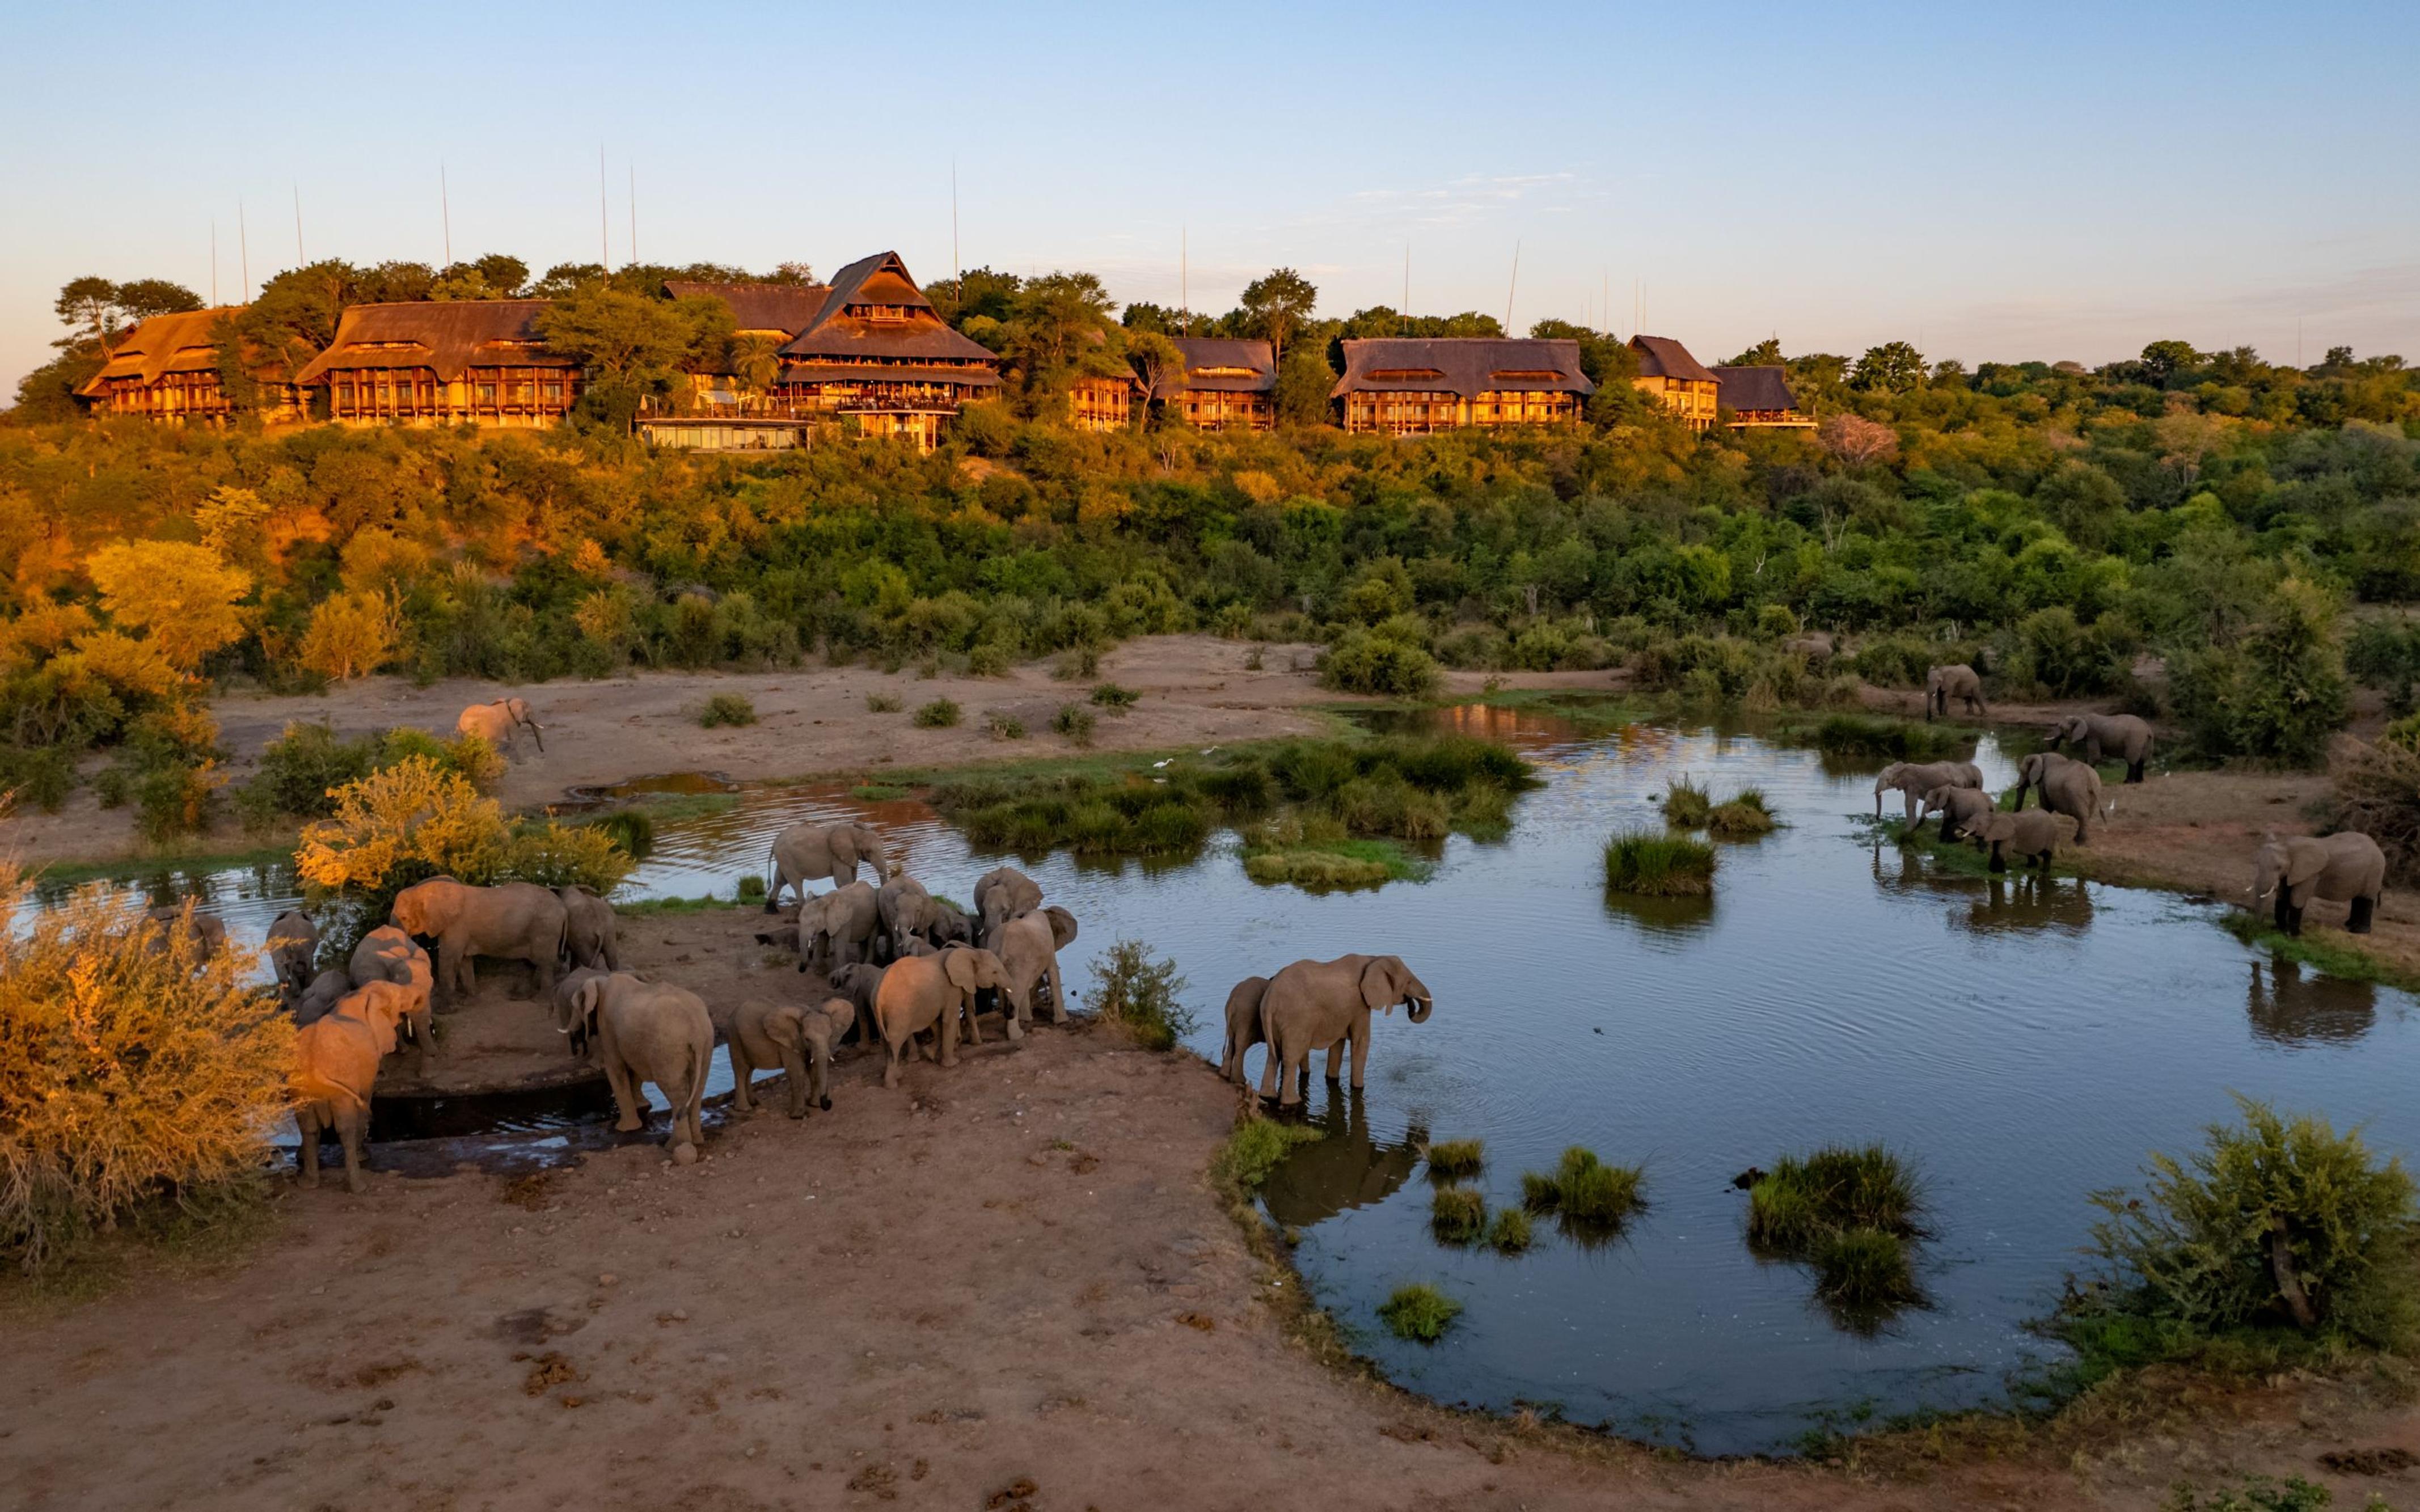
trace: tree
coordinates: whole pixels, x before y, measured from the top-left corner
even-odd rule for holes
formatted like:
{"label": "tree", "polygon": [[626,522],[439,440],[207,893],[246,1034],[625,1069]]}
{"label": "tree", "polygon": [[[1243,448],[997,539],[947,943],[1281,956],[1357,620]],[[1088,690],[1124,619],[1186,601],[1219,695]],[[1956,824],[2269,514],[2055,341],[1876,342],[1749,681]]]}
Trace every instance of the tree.
{"label": "tree", "polygon": [[815,283],[814,273],[809,263],[796,261],[785,261],[777,265],[774,271],[761,279],[763,283],[805,286]]}
{"label": "tree", "polygon": [[1280,422],[1315,426],[1328,417],[1330,396],[1337,377],[1323,356],[1310,348],[1300,348],[1280,363],[1274,401]]}
{"label": "tree", "polygon": [[1850,380],[1852,386],[1861,390],[1892,393],[1905,393],[1922,385],[1926,372],[1924,358],[1911,345],[1902,341],[1895,341],[1869,349],[1859,360]]}
{"label": "tree", "polygon": [[72,329],[53,344],[70,352],[107,355],[124,328],[158,315],[202,309],[202,300],[190,289],[164,279],[139,279],[118,284],[89,274],[64,285],[54,304],[54,313]]}
{"label": "tree", "polygon": [[1601,388],[1617,384],[1627,385],[1637,374],[1637,355],[1627,344],[1601,332],[1565,320],[1551,319],[1535,321],[1529,332],[1531,338],[1573,340],[1579,346],[1582,373]]}
{"label": "tree", "polygon": [[205,658],[243,634],[243,617],[234,605],[251,588],[251,576],[225,564],[216,552],[204,545],[145,539],[103,546],[87,560],[86,571],[101,591],[102,605],[118,623],[147,630],[149,643],[176,668],[191,675]]}
{"label": "tree", "polygon": [[769,335],[750,334],[737,337],[732,345],[732,364],[735,377],[744,398],[752,402],[768,393],[778,380],[782,364],[779,354],[782,343]]}
{"label": "tree", "polygon": [[1154,403],[1167,397],[1183,378],[1187,367],[1180,351],[1168,335],[1157,330],[1129,327],[1125,342],[1126,356],[1140,381],[1142,400],[1146,410]]}
{"label": "tree", "polygon": [[1891,427],[1852,413],[1840,413],[1824,419],[1818,430],[1818,442],[1836,458],[1858,466],[1888,460],[1898,450],[1898,436]]}
{"label": "tree", "polygon": [[1110,317],[1116,307],[1097,275],[1088,273],[1055,273],[1028,281],[1016,295],[1004,333],[1011,357],[1022,360],[1030,382],[1069,366],[1088,350],[1100,347],[1112,328]]}
{"label": "tree", "polygon": [[2208,359],[2189,343],[2180,340],[2158,340],[2148,344],[2143,350],[2137,366],[2142,382],[2156,387],[2167,388],[2180,374],[2201,367]]}
{"label": "tree", "polygon": [[338,681],[373,674],[392,659],[403,637],[401,608],[392,595],[360,592],[334,594],[317,606],[297,651],[297,662],[307,670]]}
{"label": "tree", "polygon": [[551,346],[584,363],[598,374],[590,390],[596,403],[583,402],[592,415],[627,421],[644,397],[669,389],[687,364],[730,341],[733,332],[730,307],[720,300],[700,297],[671,301],[648,298],[600,283],[591,283],[556,301],[538,319],[539,334]]}
{"label": "tree", "polygon": [[1315,287],[1292,268],[1280,268],[1246,286],[1240,303],[1258,334],[1271,342],[1273,352],[1282,366],[1285,345],[1303,323],[1312,316],[1318,296]]}
{"label": "tree", "polygon": [[1776,338],[1768,337],[1730,359],[1725,366],[1776,366],[1784,365],[1785,360]]}
{"label": "tree", "polygon": [[470,262],[457,262],[442,269],[432,280],[427,297],[438,301],[505,299],[517,297],[529,277],[527,266],[520,259],[501,254],[492,254]]}
{"label": "tree", "polygon": [[998,273],[986,267],[966,271],[961,278],[941,280],[926,286],[926,293],[949,323],[963,330],[966,321],[978,318],[1003,323],[1011,318],[1023,280],[1013,273]]}

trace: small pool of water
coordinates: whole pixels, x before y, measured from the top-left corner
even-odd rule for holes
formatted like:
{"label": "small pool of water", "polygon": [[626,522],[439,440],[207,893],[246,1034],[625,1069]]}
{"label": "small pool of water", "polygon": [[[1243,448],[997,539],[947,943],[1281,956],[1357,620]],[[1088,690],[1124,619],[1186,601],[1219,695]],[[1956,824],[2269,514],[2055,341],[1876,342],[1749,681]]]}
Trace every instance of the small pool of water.
{"label": "small pool of water", "polygon": [[[2218,927],[2219,907],[2148,890],[1937,876],[1920,856],[1871,843],[1871,772],[1745,736],[1642,725],[1583,740],[1548,715],[1471,707],[1441,720],[1525,748],[1548,783],[1522,802],[1501,844],[1449,840],[1431,881],[1320,896],[1249,881],[1228,835],[1183,864],[1080,864],[1063,854],[1019,863],[1082,922],[1064,963],[1072,993],[1091,987],[1091,962],[1116,939],[1139,938],[1179,963],[1199,1024],[1187,1043],[1215,1060],[1225,991],[1239,977],[1353,950],[1401,953],[1436,993],[1430,1023],[1381,1018],[1362,1094],[1312,1083],[1311,1115],[1331,1132],[1275,1172],[1263,1197],[1272,1218],[1302,1232],[1297,1263],[1316,1296],[1396,1380],[1451,1403],[1553,1410],[1574,1421],[1712,1454],[1783,1450],[1808,1427],[1857,1416],[2002,1402],[2009,1377],[2056,1352],[2024,1327],[2050,1307],[2087,1237],[2092,1189],[2133,1182],[2149,1150],[2183,1151],[2243,1093],[2366,1128],[2376,1147],[2408,1156],[2420,1147],[2420,1024],[2405,993],[2318,976],[2245,948]],[[1918,1271],[1929,1303],[1863,1333],[1817,1304],[1807,1271],[1749,1254],[1735,1174],[1792,1150],[1879,1140],[1914,1161],[1929,1200]],[[1646,1168],[1649,1208],[1614,1243],[1584,1247],[1541,1224],[1538,1247],[1517,1259],[1438,1246],[1417,1148],[1428,1136],[1485,1140],[1490,1205],[1517,1201],[1519,1177],[1575,1144]],[[657,850],[630,882],[631,896],[728,896],[784,825],[803,818],[872,818],[932,890],[965,900],[974,878],[993,864],[916,802],[859,803],[838,788],[741,787],[731,808],[659,824]],[[1786,827],[1724,851],[1711,902],[1648,904],[1606,896],[1598,850],[1612,827],[1656,821],[1656,798],[1683,772],[1717,794],[1760,786]],[[282,868],[153,880],[156,900],[191,887],[247,942],[293,896]],[[1454,1331],[1433,1348],[1396,1341],[1375,1320],[1375,1305],[1404,1281],[1435,1282],[1466,1304]],[[567,1152],[597,1137],[594,1115],[527,1135]],[[2012,762],[1987,740],[1977,757],[1994,785],[2010,779]]]}

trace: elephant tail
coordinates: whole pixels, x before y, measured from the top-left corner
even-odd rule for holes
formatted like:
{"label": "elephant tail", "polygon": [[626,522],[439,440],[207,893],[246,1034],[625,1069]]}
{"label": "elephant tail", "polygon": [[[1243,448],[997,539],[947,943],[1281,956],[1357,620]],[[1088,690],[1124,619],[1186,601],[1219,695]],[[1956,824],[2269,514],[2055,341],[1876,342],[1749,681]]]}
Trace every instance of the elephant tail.
{"label": "elephant tail", "polygon": [[704,1091],[710,1069],[713,1052],[713,1037],[710,1032],[702,1046],[693,1046],[690,1052],[689,1072],[688,1110],[693,1116],[702,1110]]}
{"label": "elephant tail", "polygon": [[307,1070],[297,1070],[291,1078],[288,1084],[299,1104],[314,1108],[323,1121],[333,1122],[339,1115],[349,1111],[367,1112],[367,1098],[354,1089]]}

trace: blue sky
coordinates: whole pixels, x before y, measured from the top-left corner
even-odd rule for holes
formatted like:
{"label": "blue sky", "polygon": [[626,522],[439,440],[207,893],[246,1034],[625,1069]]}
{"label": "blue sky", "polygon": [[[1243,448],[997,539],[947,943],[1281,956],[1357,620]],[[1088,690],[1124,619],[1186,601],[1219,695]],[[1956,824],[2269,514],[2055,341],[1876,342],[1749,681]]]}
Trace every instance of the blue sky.
{"label": "blue sky", "polygon": [[1120,300],[1175,301],[1184,237],[1196,307],[1224,309],[1251,275],[1288,263],[1318,284],[1326,314],[1401,300],[1408,246],[1412,308],[1588,320],[1630,333],[1636,286],[1650,332],[1679,336],[1710,362],[1773,334],[1792,352],[1912,339],[1933,358],[2110,360],[2166,335],[2317,361],[2325,346],[2420,352],[2420,5],[1654,6],[781,6],[40,7],[13,0],[0,83],[0,385],[49,357],[55,288],[76,274],[175,277],[209,296],[213,217],[222,298],[240,295],[239,200],[254,281],[295,261],[294,194],[309,257],[442,258],[438,164],[445,163],[456,256],[506,250],[536,266],[598,257],[598,146],[606,150],[613,259],[627,258],[631,170],[643,258],[834,267],[889,246],[927,280],[950,271],[952,164],[967,265],[1098,271]]}

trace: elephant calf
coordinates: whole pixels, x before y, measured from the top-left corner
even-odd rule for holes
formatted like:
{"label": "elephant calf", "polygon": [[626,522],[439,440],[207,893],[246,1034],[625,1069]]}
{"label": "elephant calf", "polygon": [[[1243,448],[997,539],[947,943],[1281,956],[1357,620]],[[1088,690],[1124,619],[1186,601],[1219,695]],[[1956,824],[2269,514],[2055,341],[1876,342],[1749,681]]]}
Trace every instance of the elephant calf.
{"label": "elephant calf", "polygon": [[1258,975],[1246,977],[1233,988],[1224,1010],[1225,1030],[1220,1065],[1221,1073],[1232,1083],[1240,1086],[1246,1083],[1244,1059],[1250,1047],[1263,1043],[1261,1017],[1262,1002],[1270,979]]}
{"label": "elephant calf", "polygon": [[1990,796],[1977,788],[1954,787],[1937,787],[1924,794],[1922,814],[1907,833],[1912,835],[1924,820],[1937,814],[1941,816],[1940,834],[1943,840],[1953,840],[1971,834],[1996,808]]}
{"label": "elephant calf", "polygon": [[340,1001],[356,987],[348,971],[333,967],[318,973],[307,988],[291,1002],[291,1013],[298,1029],[309,1025],[333,1011]]}
{"label": "elephant calf", "polygon": [[832,1042],[856,1020],[856,1005],[845,997],[831,997],[815,1006],[754,999],[745,1001],[734,1018],[727,1037],[734,1077],[733,1108],[745,1113],[753,1107],[751,1081],[755,1069],[780,1067],[789,1085],[789,1117],[802,1119],[812,1099],[824,1111],[830,1111],[829,1078]]}
{"label": "elephant calf", "polygon": [[308,915],[295,909],[281,912],[268,927],[264,943],[274,974],[283,991],[290,997],[306,991],[313,978],[318,942],[318,928]]}
{"label": "elephant calf", "polygon": [[573,885],[556,889],[566,912],[565,953],[572,967],[600,968],[609,973],[621,970],[617,938],[617,917],[612,906],[583,887]]}
{"label": "elephant calf", "polygon": [[2057,819],[2050,811],[2038,809],[2020,812],[1993,812],[1969,832],[1979,846],[1990,852],[1989,869],[1994,873],[2007,871],[2009,857],[2033,862],[2045,876],[2060,836]]}
{"label": "elephant calf", "polygon": [[2354,831],[2319,837],[2269,837],[2256,855],[2253,892],[2256,903],[2273,897],[2276,927],[2292,936],[2300,936],[2304,908],[2313,898],[2349,902],[2348,932],[2370,933],[2383,884],[2386,861],[2373,838]]}
{"label": "elephant calf", "polygon": [[1078,923],[1068,910],[1053,906],[1019,914],[995,928],[985,944],[1001,958],[1010,984],[1001,1003],[1011,1037],[1019,1037],[1021,1025],[1031,1023],[1033,993],[1038,986],[1049,994],[1053,1024],[1064,1024],[1068,1019],[1057,952],[1076,941]]}
{"label": "elephant calf", "polygon": [[1988,717],[1989,709],[1982,697],[1980,677],[1970,664],[1957,663],[1928,668],[1926,687],[1926,718],[1931,721],[1936,713],[1947,718],[1952,698],[1961,700],[1965,712]]}
{"label": "elephant calf", "polygon": [[958,1022],[963,1016],[970,1043],[982,1043],[972,1014],[973,993],[986,987],[1006,991],[1008,979],[1000,959],[988,950],[954,947],[931,956],[911,956],[892,963],[885,971],[876,993],[876,1017],[890,1054],[883,1080],[886,1088],[898,1085],[900,1053],[918,1033],[929,1027],[938,1030],[940,1065],[954,1067]]}
{"label": "elephant calf", "polygon": [[428,955],[401,929],[389,924],[369,932],[356,948],[349,962],[350,980],[356,988],[380,980],[402,987],[411,993],[414,1001],[405,1016],[408,1029],[417,1052],[416,1069],[425,1071],[427,1055],[433,1047],[433,974]]}
{"label": "elephant calf", "polygon": [[413,998],[408,989],[387,982],[372,982],[345,996],[332,1011],[298,1031],[295,1042],[295,1068],[289,1077],[300,1136],[301,1183],[316,1187],[319,1173],[318,1145],[323,1129],[334,1128],[343,1146],[348,1190],[358,1193],[364,1187],[361,1166],[371,1094],[380,1059],[396,1048],[396,1026],[409,1011]]}

